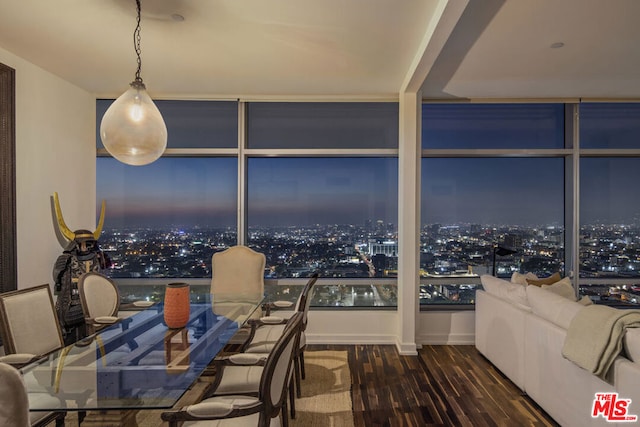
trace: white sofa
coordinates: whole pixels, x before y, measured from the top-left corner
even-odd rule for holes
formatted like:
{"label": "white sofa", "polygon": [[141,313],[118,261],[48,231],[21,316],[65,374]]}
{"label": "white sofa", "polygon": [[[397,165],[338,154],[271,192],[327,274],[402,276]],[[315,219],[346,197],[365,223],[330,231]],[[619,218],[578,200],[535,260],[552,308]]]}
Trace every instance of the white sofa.
{"label": "white sofa", "polygon": [[[489,276],[482,276],[484,290],[476,291],[476,311],[475,340],[476,348],[504,374],[548,413],[559,424],[566,427],[629,425],[640,425],[640,329],[627,329],[623,340],[624,350],[615,360],[605,381],[563,357],[562,350],[569,324],[578,311],[586,307],[580,303],[537,286],[524,286]],[[593,419],[592,414],[595,393],[617,392],[620,399],[631,399],[627,415],[638,415],[638,422],[609,422],[601,415]]]}

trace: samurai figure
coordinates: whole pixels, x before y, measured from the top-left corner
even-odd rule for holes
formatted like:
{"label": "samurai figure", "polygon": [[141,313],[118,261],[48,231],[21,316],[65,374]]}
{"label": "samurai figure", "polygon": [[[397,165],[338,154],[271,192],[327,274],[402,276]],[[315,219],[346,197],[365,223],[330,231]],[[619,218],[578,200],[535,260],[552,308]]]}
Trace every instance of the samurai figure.
{"label": "samurai figure", "polygon": [[55,291],[58,296],[56,302],[56,310],[66,344],[70,344],[86,336],[85,321],[78,290],[79,277],[88,272],[99,272],[103,269],[110,267],[111,263],[107,255],[100,250],[98,240],[103,228],[106,203],[102,202],[100,217],[97,229],[93,232],[82,229],[71,231],[64,221],[58,198],[58,194],[54,192],[54,201],[57,223],[60,233],[69,241],[62,254],[58,257],[53,268],[53,277],[55,285]]}

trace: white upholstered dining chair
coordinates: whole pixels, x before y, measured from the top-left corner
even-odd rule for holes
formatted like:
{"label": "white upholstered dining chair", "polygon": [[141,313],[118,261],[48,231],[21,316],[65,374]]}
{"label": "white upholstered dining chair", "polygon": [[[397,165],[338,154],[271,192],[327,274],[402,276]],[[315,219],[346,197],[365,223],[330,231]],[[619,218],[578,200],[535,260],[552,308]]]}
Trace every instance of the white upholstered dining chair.
{"label": "white upholstered dining chair", "polygon": [[[0,399],[5,398],[0,405],[0,425],[22,425],[22,414],[19,418],[11,418],[23,412],[22,391],[27,397],[26,407],[27,415],[27,426],[47,426],[54,420],[57,426],[64,425],[65,412],[29,411],[29,407],[35,408],[42,404],[47,405],[49,400],[58,400],[47,392],[26,394],[23,381],[17,368],[44,357],[48,354],[63,347],[64,343],[49,284],[37,286],[0,294],[0,333],[2,337],[5,355],[0,357],[2,368],[0,383]],[[20,381],[15,380],[16,373]],[[9,386],[9,393],[4,393]],[[7,411],[14,411],[12,416]],[[6,420],[13,419],[12,423]]]}
{"label": "white upholstered dining chair", "polygon": [[120,297],[118,289],[115,283],[107,277],[99,273],[93,272],[83,274],[79,279],[78,289],[87,327],[87,333],[90,335],[105,327],[113,324],[121,320],[117,316],[120,305]]}
{"label": "white upholstered dining chair", "polygon": [[[277,314],[250,321],[251,327],[250,335],[242,347],[242,351],[247,353],[266,354],[270,353],[275,343],[283,332],[289,316],[285,315],[278,316]],[[309,279],[304,287],[297,300],[294,313],[298,312],[303,314],[301,337],[294,358],[296,393],[301,398],[301,380],[305,378],[304,359],[304,352],[306,348],[306,337],[305,332],[308,321],[308,313],[313,293],[313,288],[318,280],[319,274],[315,272]]]}
{"label": "white upholstered dining chair", "polygon": [[20,372],[14,367],[4,363],[0,363],[0,426],[28,427],[31,425],[29,417],[29,406],[27,392]]}
{"label": "white upholstered dining chair", "polygon": [[211,292],[214,296],[214,302],[216,299],[223,300],[227,299],[236,300],[240,296],[253,300],[261,299],[264,294],[264,272],[266,261],[264,254],[255,251],[245,246],[237,245],[229,248],[223,251],[214,253],[212,257],[212,269]]}
{"label": "white upholstered dining chair", "polygon": [[48,284],[18,290],[0,294],[0,332],[3,341],[5,356],[0,357],[0,361],[18,367],[44,356],[63,347],[64,343],[60,327],[56,313],[50,288]]}
{"label": "white upholstered dining chair", "polygon": [[[220,252],[214,253],[212,257],[212,269],[211,292],[213,299],[213,306],[215,314],[225,315],[226,310],[237,310],[239,301],[245,300],[251,302],[263,300],[264,294],[264,272],[266,261],[264,254],[255,251],[248,247],[241,245],[237,245]],[[241,328],[230,341],[230,343],[239,344],[243,343],[249,335],[249,328]],[[262,317],[262,310],[257,310],[248,317],[256,319]],[[250,302],[247,306],[254,306]],[[245,316],[242,321],[246,320]]]}

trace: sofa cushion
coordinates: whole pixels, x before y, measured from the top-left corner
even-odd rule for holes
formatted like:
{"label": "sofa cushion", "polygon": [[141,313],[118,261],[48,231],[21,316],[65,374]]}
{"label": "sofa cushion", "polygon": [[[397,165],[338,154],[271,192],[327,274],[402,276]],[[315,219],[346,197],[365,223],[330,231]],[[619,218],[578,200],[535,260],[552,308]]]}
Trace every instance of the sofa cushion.
{"label": "sofa cushion", "polygon": [[500,298],[523,306],[528,308],[527,296],[526,291],[524,286],[512,283],[508,281],[489,275],[481,275],[481,282],[485,291]]}
{"label": "sofa cushion", "polygon": [[514,272],[512,275],[511,280],[512,283],[521,285],[526,286],[528,285],[527,280],[528,279],[536,280],[538,278],[534,273],[528,272],[524,274],[518,272]]}
{"label": "sofa cushion", "polygon": [[623,347],[627,358],[633,362],[640,363],[640,328],[627,328],[623,340]]}
{"label": "sofa cushion", "polygon": [[593,302],[589,296],[585,295],[581,298],[581,299],[577,301],[580,304],[584,306],[591,305],[593,304]]}
{"label": "sofa cushion", "polygon": [[542,286],[543,285],[550,285],[557,282],[561,280],[561,278],[560,273],[557,272],[553,274],[552,275],[545,278],[533,279],[526,279],[528,285]]}
{"label": "sofa cushion", "polygon": [[568,329],[570,323],[573,318],[584,306],[576,302],[537,286],[528,286],[526,289],[527,298],[534,314],[564,329]]}
{"label": "sofa cushion", "polygon": [[556,294],[571,300],[573,301],[577,301],[574,289],[569,278],[565,277],[551,285],[542,285],[541,288],[545,290]]}

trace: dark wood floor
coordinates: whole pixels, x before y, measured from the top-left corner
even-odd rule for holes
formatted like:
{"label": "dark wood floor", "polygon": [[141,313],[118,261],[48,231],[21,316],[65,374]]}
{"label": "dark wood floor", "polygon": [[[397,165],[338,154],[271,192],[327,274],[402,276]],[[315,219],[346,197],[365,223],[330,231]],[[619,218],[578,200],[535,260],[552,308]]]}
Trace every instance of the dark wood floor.
{"label": "dark wood floor", "polygon": [[395,346],[371,345],[345,346],[330,345],[312,345],[308,350],[345,350],[349,352],[349,364],[351,369],[353,409],[356,427],[392,426],[558,426],[535,402],[526,396],[472,346],[424,346],[417,356],[399,356]]}

